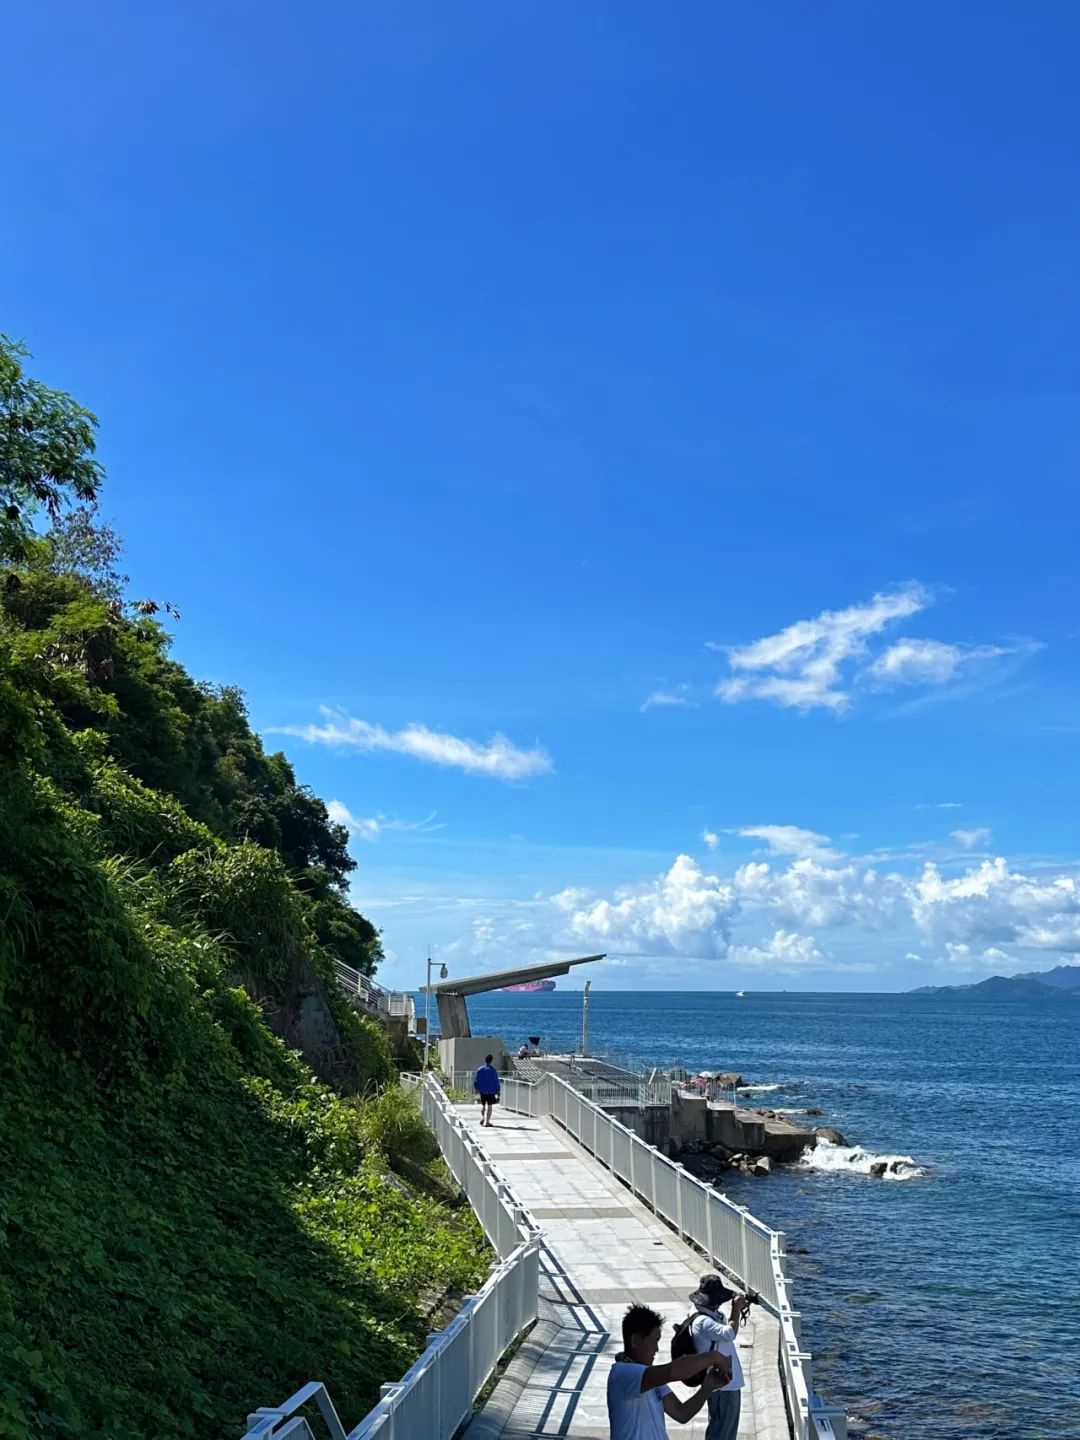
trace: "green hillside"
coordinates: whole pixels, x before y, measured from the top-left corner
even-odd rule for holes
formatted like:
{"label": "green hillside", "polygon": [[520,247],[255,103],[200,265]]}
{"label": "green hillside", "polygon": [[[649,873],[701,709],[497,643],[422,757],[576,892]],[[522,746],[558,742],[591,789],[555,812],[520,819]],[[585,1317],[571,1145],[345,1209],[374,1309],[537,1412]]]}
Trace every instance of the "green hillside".
{"label": "green hillside", "polygon": [[[347,837],[280,755],[265,755],[236,690],[199,685],[172,658],[155,601],[127,602],[115,536],[95,519],[101,472],[93,457],[95,418],[25,374],[25,355],[7,340],[0,344],[0,1087],[0,1436],[239,1436],[249,1409],[275,1402],[308,1377],[327,1381],[347,1422],[354,1423],[422,1349],[433,1306],[476,1283],[486,1268],[479,1228],[455,1198],[416,1110],[399,1094],[385,1036],[335,996],[331,964],[336,957],[370,974],[381,956],[378,932],[349,906]],[[285,1046],[297,983],[321,996],[331,1042],[306,1055]]]}

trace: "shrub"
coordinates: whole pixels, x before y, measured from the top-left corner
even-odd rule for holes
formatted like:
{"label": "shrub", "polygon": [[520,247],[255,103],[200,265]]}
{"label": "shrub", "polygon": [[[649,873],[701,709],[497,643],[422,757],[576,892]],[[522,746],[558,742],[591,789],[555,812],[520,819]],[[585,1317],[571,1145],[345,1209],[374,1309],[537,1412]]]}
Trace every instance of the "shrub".
{"label": "shrub", "polygon": [[245,969],[268,980],[283,980],[293,948],[304,935],[300,902],[280,855],[249,841],[211,851],[193,850],[179,856],[171,865],[170,876],[176,896],[194,919],[207,930],[218,935]]}
{"label": "shrub", "polygon": [[358,1106],[360,1132],[368,1146],[378,1151],[389,1160],[399,1160],[421,1165],[429,1164],[438,1154],[438,1148],[431,1132],[423,1118],[416,1098],[395,1083],[360,1100]]}

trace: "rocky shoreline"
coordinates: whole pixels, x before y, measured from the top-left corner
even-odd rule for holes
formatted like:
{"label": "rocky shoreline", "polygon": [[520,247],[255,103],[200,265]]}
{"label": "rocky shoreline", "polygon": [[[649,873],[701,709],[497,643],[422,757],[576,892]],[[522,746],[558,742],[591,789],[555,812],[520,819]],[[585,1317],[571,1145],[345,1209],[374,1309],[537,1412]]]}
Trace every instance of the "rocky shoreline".
{"label": "rocky shoreline", "polygon": [[[832,1126],[797,1123],[795,1116],[813,1121],[823,1116],[823,1110],[812,1105],[796,1112],[734,1103],[729,1109],[742,1143],[734,1145],[707,1138],[668,1139],[667,1154],[685,1166],[691,1173],[710,1184],[725,1173],[734,1171],[762,1178],[770,1174],[774,1165],[789,1165],[804,1160],[808,1153],[821,1146],[850,1151],[849,1161],[853,1164],[858,1156],[865,1160],[865,1153],[851,1145],[841,1132]],[[858,1171],[874,1178],[901,1178],[918,1169],[908,1157],[876,1157]],[[715,1076],[710,1097],[756,1089],[736,1072],[726,1072]],[[689,1101],[700,1103],[701,1096],[688,1096]],[[845,1168],[838,1164],[829,1167],[838,1170]]]}

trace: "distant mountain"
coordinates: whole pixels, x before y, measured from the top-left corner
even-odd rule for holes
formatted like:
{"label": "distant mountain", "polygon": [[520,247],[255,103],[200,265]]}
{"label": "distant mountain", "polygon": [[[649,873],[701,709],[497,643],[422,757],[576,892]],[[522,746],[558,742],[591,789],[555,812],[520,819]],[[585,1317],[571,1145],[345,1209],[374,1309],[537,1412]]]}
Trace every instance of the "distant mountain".
{"label": "distant mountain", "polygon": [[1049,999],[1080,998],[1080,965],[1073,966],[1061,965],[1047,972],[1036,972],[1008,977],[994,976],[977,983],[964,985],[920,987],[907,993],[924,996],[963,996],[967,998],[991,1000],[1018,998],[1044,998]]}
{"label": "distant mountain", "polygon": [[1015,978],[1026,979],[1035,979],[1045,985],[1064,990],[1071,990],[1080,989],[1080,964],[1063,964],[1045,972],[1030,972]]}

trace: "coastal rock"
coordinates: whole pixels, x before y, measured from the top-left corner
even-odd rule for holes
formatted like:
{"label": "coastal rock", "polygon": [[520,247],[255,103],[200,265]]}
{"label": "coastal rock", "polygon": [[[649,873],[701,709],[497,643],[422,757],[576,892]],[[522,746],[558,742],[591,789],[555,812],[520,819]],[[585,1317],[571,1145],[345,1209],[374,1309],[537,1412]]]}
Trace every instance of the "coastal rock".
{"label": "coastal rock", "polygon": [[673,1160],[678,1158],[682,1152],[683,1148],[678,1138],[671,1136],[666,1143],[666,1149],[668,1157]]}
{"label": "coastal rock", "polygon": [[767,1176],[771,1171],[771,1162],[767,1156],[758,1156],[753,1159],[749,1168],[752,1175],[760,1177]]}
{"label": "coastal rock", "polygon": [[815,1117],[819,1117],[823,1115],[823,1110],[818,1107],[808,1107],[803,1112],[806,1116]]}
{"label": "coastal rock", "polygon": [[841,1133],[833,1127],[823,1126],[815,1127],[814,1134],[818,1142],[825,1141],[838,1146],[847,1147],[848,1143]]}
{"label": "coastal rock", "polygon": [[882,1177],[886,1174],[888,1167],[887,1162],[883,1161],[876,1161],[871,1164],[869,1172],[871,1176],[878,1178]]}
{"label": "coastal rock", "polygon": [[736,1072],[725,1072],[716,1076],[715,1083],[722,1089],[728,1090],[740,1087],[746,1083],[741,1075]]}

